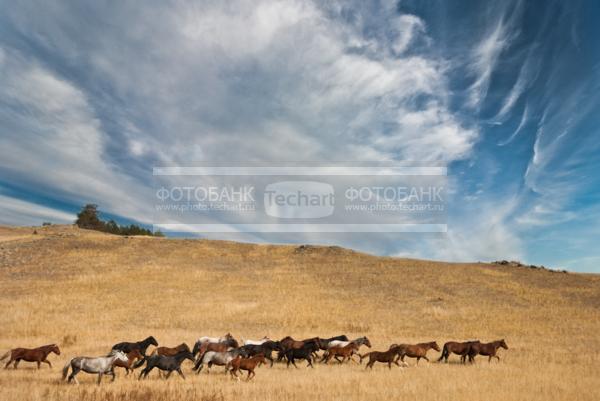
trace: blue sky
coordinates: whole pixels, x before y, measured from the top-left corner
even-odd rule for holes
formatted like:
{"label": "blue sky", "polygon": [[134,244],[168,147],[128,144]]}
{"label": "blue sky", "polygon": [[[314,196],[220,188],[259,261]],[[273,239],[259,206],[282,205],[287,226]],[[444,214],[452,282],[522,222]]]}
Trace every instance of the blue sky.
{"label": "blue sky", "polygon": [[336,243],[380,254],[462,261],[510,259],[586,272],[600,272],[600,148],[599,115],[600,97],[600,3],[595,1],[488,1],[312,2],[306,1],[146,2],[142,5],[123,2],[3,2],[0,13],[0,224],[39,224],[43,221],[69,222],[82,204],[94,201],[110,216],[152,224],[152,166],[188,165],[201,161],[248,161],[415,160],[449,167],[448,234],[413,238],[386,236],[290,237],[283,241]]}

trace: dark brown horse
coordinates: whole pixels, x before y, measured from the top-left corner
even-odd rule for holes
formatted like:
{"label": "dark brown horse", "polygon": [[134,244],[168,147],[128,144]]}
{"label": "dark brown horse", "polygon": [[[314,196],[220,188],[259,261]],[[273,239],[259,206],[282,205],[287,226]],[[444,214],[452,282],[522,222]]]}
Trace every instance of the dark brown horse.
{"label": "dark brown horse", "polygon": [[443,359],[447,364],[450,354],[454,353],[460,356],[462,361],[462,357],[466,355],[470,348],[472,344],[479,343],[479,340],[472,340],[474,341],[460,342],[446,342],[443,347],[442,353],[437,362],[441,362]]}
{"label": "dark brown horse", "polygon": [[255,375],[254,371],[256,367],[266,363],[265,355],[259,354],[249,358],[243,358],[240,356],[238,356],[229,362],[227,366],[231,366],[230,374],[234,377],[238,378],[237,373],[238,371],[243,370],[248,372],[247,381],[251,380]]}
{"label": "dark brown horse", "polygon": [[281,361],[288,350],[293,350],[302,349],[306,345],[317,345],[312,353],[315,354],[317,350],[321,348],[320,338],[318,337],[309,338],[301,341],[295,340],[290,336],[287,336],[279,341],[281,351],[280,351],[278,355],[278,361]]}
{"label": "dark brown horse", "polygon": [[488,356],[488,361],[489,363],[494,356],[500,362],[500,358],[496,354],[499,348],[509,349],[504,339],[500,340],[495,341],[488,343],[479,343],[481,342],[471,344],[469,349],[466,354],[462,357],[463,363],[467,355],[469,359],[469,362],[474,363],[475,356],[479,355]]}
{"label": "dark brown horse", "polygon": [[153,336],[150,336],[145,339],[137,342],[123,342],[113,345],[112,350],[119,350],[127,354],[135,349],[139,350],[141,354],[145,356],[147,348],[151,345],[158,346],[158,342],[156,340]]}
{"label": "dark brown horse", "polygon": [[0,362],[10,356],[9,360],[5,366],[5,370],[14,360],[14,369],[16,369],[20,361],[24,360],[28,362],[36,362],[39,370],[42,362],[47,363],[51,369],[53,365],[47,360],[47,356],[52,352],[60,356],[60,348],[55,344],[49,344],[34,349],[18,348],[13,349],[5,353],[0,359]]}
{"label": "dark brown horse", "polygon": [[[392,346],[388,350],[383,352],[377,351],[370,352],[363,355],[359,355],[361,363],[364,358],[369,358],[366,368],[372,368],[375,362],[387,363],[390,370],[392,362],[393,363],[400,367],[400,365],[396,357],[399,353],[402,347],[398,346]],[[404,366],[407,364],[403,362]]]}
{"label": "dark brown horse", "polygon": [[179,353],[184,351],[191,352],[189,347],[186,343],[182,343],[173,348],[162,346],[154,349],[151,355],[173,356]]}
{"label": "dark brown horse", "polygon": [[429,361],[426,355],[429,349],[433,349],[439,352],[440,350],[439,345],[434,341],[430,342],[415,344],[400,344],[399,358],[404,363],[404,357],[417,358],[417,366],[421,357],[429,362]]}
{"label": "dark brown horse", "polygon": [[126,362],[119,360],[115,360],[113,367],[121,367],[126,369],[126,376],[134,369],[134,361],[141,361],[145,358],[138,349],[134,349],[134,350],[128,353],[127,354],[128,361]]}
{"label": "dark brown horse", "polygon": [[[355,361],[351,358],[359,349],[359,345],[355,343],[351,342],[351,343],[343,347],[337,346],[332,347],[328,349],[327,355],[324,363],[328,363],[332,358],[336,357],[336,358],[340,364],[347,360]],[[342,357],[341,361],[338,357]]]}

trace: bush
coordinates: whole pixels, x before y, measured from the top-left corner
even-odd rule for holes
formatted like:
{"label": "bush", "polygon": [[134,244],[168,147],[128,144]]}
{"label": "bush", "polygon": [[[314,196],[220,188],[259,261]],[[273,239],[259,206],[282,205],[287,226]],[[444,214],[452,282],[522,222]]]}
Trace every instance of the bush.
{"label": "bush", "polygon": [[76,222],[77,226],[84,229],[90,229],[109,233],[113,234],[126,236],[131,235],[142,235],[163,237],[165,235],[162,232],[158,231],[154,233],[150,230],[134,224],[121,226],[113,220],[105,222],[100,219],[97,205],[93,204],[86,204],[78,214]]}

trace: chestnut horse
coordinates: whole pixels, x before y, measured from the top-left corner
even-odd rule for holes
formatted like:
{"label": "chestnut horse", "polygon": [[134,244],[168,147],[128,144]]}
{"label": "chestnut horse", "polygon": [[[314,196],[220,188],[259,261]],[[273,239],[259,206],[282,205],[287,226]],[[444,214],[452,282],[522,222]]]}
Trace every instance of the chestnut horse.
{"label": "chestnut horse", "polygon": [[413,358],[417,358],[417,366],[421,358],[422,358],[429,362],[429,360],[426,355],[429,349],[433,349],[436,351],[440,352],[439,345],[434,341],[430,342],[422,343],[412,345],[410,344],[400,344],[399,358],[403,363],[406,356]]}
{"label": "chestnut horse", "polygon": [[129,361],[125,362],[118,359],[114,361],[113,367],[121,367],[126,369],[126,376],[135,368],[133,365],[136,360],[143,361],[144,357],[138,349],[134,349],[134,350],[126,354]]}
{"label": "chestnut horse", "polygon": [[471,344],[469,349],[466,354],[462,357],[463,363],[467,355],[469,359],[469,362],[474,363],[475,356],[479,355],[488,356],[488,362],[490,362],[493,357],[497,358],[499,363],[500,359],[496,354],[499,348],[509,349],[504,339],[500,340],[495,341],[488,343],[479,343],[481,342]]}
{"label": "chestnut horse", "polygon": [[191,352],[188,345],[186,343],[182,343],[177,346],[172,348],[163,346],[154,349],[151,355],[173,356],[179,353],[184,351]]}
{"label": "chestnut horse", "polygon": [[[383,352],[377,351],[370,352],[366,354],[360,355],[361,364],[363,359],[368,357],[369,359],[365,369],[372,368],[375,362],[387,363],[390,370],[392,362],[399,367],[401,367],[396,357],[399,353],[401,349],[401,346],[392,346],[388,350]],[[403,362],[404,367],[408,365]]]}
{"label": "chestnut horse", "polygon": [[[332,358],[336,357],[336,359],[340,364],[346,361],[347,359],[356,362],[352,357],[359,349],[359,345],[352,342],[347,345],[342,347],[336,346],[329,348],[326,358],[327,359],[323,362],[327,364]],[[342,360],[338,359],[338,357],[342,357]]]}
{"label": "chestnut horse", "polygon": [[266,363],[266,360],[263,354],[258,354],[249,358],[242,358],[240,355],[231,360],[227,365],[227,367],[231,367],[230,372],[231,375],[239,380],[237,373],[238,371],[243,370],[248,372],[247,381],[251,380],[255,375],[254,371],[256,367]]}
{"label": "chestnut horse", "polygon": [[442,353],[438,360],[439,363],[444,359],[447,364],[449,355],[452,353],[454,353],[461,356],[461,360],[463,360],[464,364],[464,358],[462,358],[466,355],[470,348],[472,344],[479,343],[479,340],[472,340],[474,341],[460,342],[446,342],[443,347]]}
{"label": "chestnut horse", "polygon": [[214,343],[210,343],[206,342],[197,347],[195,345],[193,354],[195,357],[197,353],[198,355],[197,360],[201,360],[204,355],[209,351],[220,352],[226,352],[235,349],[228,342]]}
{"label": "chestnut horse", "polygon": [[60,348],[55,344],[49,344],[34,349],[18,348],[13,349],[5,353],[0,359],[0,361],[5,360],[10,354],[10,358],[5,366],[5,370],[14,360],[14,369],[17,369],[18,363],[22,360],[29,362],[36,362],[39,370],[42,362],[47,363],[51,369],[53,365],[47,360],[47,356],[52,352],[60,356]]}

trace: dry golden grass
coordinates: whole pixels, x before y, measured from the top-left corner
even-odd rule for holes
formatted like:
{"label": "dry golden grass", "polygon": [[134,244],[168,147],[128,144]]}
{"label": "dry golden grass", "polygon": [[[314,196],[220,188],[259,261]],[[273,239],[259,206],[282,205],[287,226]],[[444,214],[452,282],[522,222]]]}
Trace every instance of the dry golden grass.
{"label": "dry golden grass", "polygon": [[[595,372],[600,360],[600,280],[598,276],[482,264],[456,264],[376,257],[337,248],[309,248],[299,252],[298,247],[242,244],[216,241],[116,237],[64,226],[37,229],[0,227],[0,353],[17,346],[30,347],[55,342],[61,346],[61,356],[50,355],[55,368],[34,369],[35,364],[21,363],[18,370],[0,370],[0,400],[166,400],[315,400],[395,399],[446,400],[597,400],[600,396],[600,378]],[[200,335],[221,335],[229,331],[237,338],[333,336],[344,333],[351,337],[367,335],[376,350],[385,350],[391,342],[447,341],[477,338],[486,341],[505,338],[510,349],[500,351],[501,363],[489,363],[481,357],[474,366],[461,366],[454,355],[450,364],[427,363],[389,371],[382,364],[367,372],[361,365],[319,365],[314,369],[286,369],[284,365],[258,368],[256,379],[250,383],[233,381],[218,367],[198,376],[192,373],[190,362],[184,362],[185,381],[175,376],[165,383],[154,373],[143,383],[118,372],[117,382],[95,386],[95,376],[80,373],[80,387],[59,381],[61,367],[74,355],[104,355],[115,342],[138,340],[153,334],[162,345],[173,346],[183,341],[191,345]],[[430,350],[432,360],[439,354]]]}

